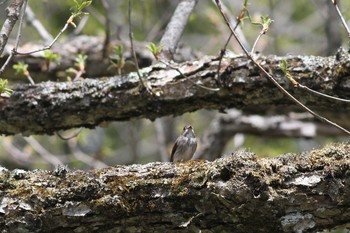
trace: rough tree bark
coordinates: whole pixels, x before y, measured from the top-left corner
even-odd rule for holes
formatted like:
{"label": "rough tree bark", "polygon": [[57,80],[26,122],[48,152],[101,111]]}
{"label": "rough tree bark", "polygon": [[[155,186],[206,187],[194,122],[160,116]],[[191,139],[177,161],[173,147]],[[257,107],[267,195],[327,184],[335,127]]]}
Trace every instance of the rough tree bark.
{"label": "rough tree bark", "polygon": [[[233,107],[250,111],[262,113],[268,111],[286,112],[288,110],[297,110],[298,108],[273,86],[245,56],[237,56],[223,59],[220,78],[215,79],[218,61],[212,57],[206,57],[199,60],[171,65],[178,68],[182,74],[176,70],[161,64],[148,67],[141,70],[142,75],[155,94],[151,95],[140,86],[136,74],[132,73],[124,76],[117,76],[101,79],[87,79],[75,82],[45,82],[34,85],[20,85],[14,88],[15,92],[8,98],[2,98],[0,102],[0,133],[7,135],[21,133],[25,135],[36,134],[51,134],[55,131],[75,127],[83,127],[92,128],[103,122],[128,120],[136,118],[147,118],[153,120],[158,117],[169,115],[177,115],[204,108],[224,110]],[[311,88],[335,96],[349,98],[349,77],[350,57],[348,51],[340,50],[336,56],[329,57],[299,56],[278,57],[274,56],[259,56],[259,61],[265,68],[275,75],[276,79],[282,84],[296,97],[305,103],[308,107],[322,111],[324,115],[330,114],[337,108],[337,115],[332,117],[340,119],[350,108],[349,104],[332,100],[309,94],[305,91],[292,87],[279,68],[281,59],[287,59],[289,71],[298,82]],[[219,88],[219,91],[211,91],[200,86]],[[344,126],[348,122],[346,117],[344,122]]]}
{"label": "rough tree bark", "polygon": [[315,232],[345,224],[350,222],[349,208],[350,182],[349,176],[350,162],[350,144],[334,144],[322,149],[300,154],[286,154],[273,159],[256,159],[253,153],[239,152],[213,162],[199,161],[189,161],[182,163],[152,163],[144,165],[118,166],[89,171],[68,171],[64,166],[53,171],[39,171],[27,172],[20,170],[9,171],[2,167],[0,173],[0,228],[5,232],[200,232]]}

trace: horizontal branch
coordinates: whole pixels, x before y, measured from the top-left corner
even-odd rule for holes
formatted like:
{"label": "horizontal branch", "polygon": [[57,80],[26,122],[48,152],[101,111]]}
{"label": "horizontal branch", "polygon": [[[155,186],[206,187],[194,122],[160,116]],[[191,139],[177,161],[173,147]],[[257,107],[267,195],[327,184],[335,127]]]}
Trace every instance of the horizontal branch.
{"label": "horizontal branch", "polygon": [[273,137],[280,138],[284,137],[305,138],[313,138],[319,136],[336,136],[347,135],[346,133],[326,123],[319,122],[315,122],[313,116],[308,113],[292,113],[284,115],[265,116],[257,115],[246,115],[239,111],[232,109],[227,112],[229,113],[217,115],[206,129],[201,140],[201,145],[198,149],[195,155],[195,158],[205,159],[210,161],[221,157],[228,142],[238,133],[245,134],[262,136],[265,138]]}
{"label": "horizontal branch", "polygon": [[[206,57],[200,60],[171,65],[181,70],[181,74],[173,68],[167,67],[163,64],[158,64],[141,70],[144,80],[152,89],[154,95],[150,94],[139,85],[138,78],[134,72],[127,75],[98,79],[87,79],[75,82],[45,82],[34,85],[20,85],[14,88],[15,91],[10,98],[2,98],[0,102],[0,133],[8,135],[21,133],[25,135],[36,134],[51,134],[58,130],[80,127],[92,128],[104,122],[128,120],[138,118],[145,118],[153,120],[159,117],[169,115],[177,115],[202,109],[213,109],[224,110],[232,107],[252,112],[263,113],[269,111],[285,112],[299,109],[272,85],[246,57],[242,56],[226,57],[222,62],[219,79],[215,79],[218,62],[215,58]],[[295,56],[282,57],[272,56],[261,56],[257,59],[268,71],[274,74],[277,80],[297,98],[304,102],[308,107],[328,113],[336,112],[338,117],[350,111],[350,105],[310,94],[291,85],[279,69],[279,64],[282,59],[287,59],[288,69],[292,76],[301,84],[322,92],[335,96],[350,98],[349,85],[349,75],[350,59],[348,53],[342,50],[335,57]],[[219,92],[202,87],[219,88]]]}
{"label": "horizontal branch", "polygon": [[118,232],[122,231],[153,232],[177,232],[182,229],[191,232],[205,231],[215,232],[316,232],[336,227],[350,221],[349,208],[349,144],[334,144],[321,149],[298,155],[290,154],[271,159],[258,159],[250,152],[239,152],[212,162],[202,161],[190,161],[182,163],[151,163],[144,165],[118,166],[89,171],[69,171],[64,167],[60,167],[53,171],[40,171],[26,172],[22,170],[9,171],[3,167],[0,171],[1,182],[0,205],[0,228],[8,232],[82,232]]}

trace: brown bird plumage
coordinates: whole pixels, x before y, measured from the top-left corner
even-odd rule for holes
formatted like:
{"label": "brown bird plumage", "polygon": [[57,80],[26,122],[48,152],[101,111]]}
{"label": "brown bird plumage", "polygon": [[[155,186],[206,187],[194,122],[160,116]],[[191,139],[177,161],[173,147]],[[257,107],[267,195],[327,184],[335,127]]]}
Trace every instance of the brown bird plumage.
{"label": "brown bird plumage", "polygon": [[173,162],[185,161],[190,160],[193,156],[196,150],[197,146],[197,139],[196,139],[193,127],[190,125],[188,125],[183,128],[183,132],[177,139],[172,149],[170,161]]}

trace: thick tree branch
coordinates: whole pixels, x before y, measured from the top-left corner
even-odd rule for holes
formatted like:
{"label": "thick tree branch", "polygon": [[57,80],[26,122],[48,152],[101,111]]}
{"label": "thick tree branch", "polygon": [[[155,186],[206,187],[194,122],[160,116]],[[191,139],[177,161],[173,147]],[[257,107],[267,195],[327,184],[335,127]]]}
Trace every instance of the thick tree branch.
{"label": "thick tree branch", "polygon": [[239,152],[213,162],[199,161],[190,161],[183,163],[152,163],[144,165],[118,166],[98,170],[69,172],[65,167],[60,167],[53,171],[40,171],[26,172],[22,170],[15,170],[11,172],[4,168],[0,170],[1,184],[0,203],[0,228],[9,232],[126,232],[134,231],[141,232],[177,232],[181,230],[188,232],[208,231],[213,232],[314,232],[339,226],[350,221],[350,217],[348,213],[350,192],[349,188],[350,148],[348,144],[335,144],[321,149],[298,155],[290,154],[271,159],[256,159],[252,153]]}
{"label": "thick tree branch", "polygon": [[164,60],[172,60],[176,48],[183,33],[184,29],[187,24],[188,19],[192,13],[198,1],[199,0],[182,0],[178,5],[170,21],[167,26],[163,36],[162,37],[160,43],[163,47],[164,46],[160,56]]}
{"label": "thick tree branch", "polygon": [[[0,133],[7,135],[21,133],[25,135],[34,134],[51,134],[58,130],[76,127],[83,127],[92,128],[103,122],[127,120],[137,118],[147,118],[153,120],[162,116],[180,114],[205,108],[222,110],[233,107],[260,113],[272,110],[282,112],[299,109],[271,84],[266,79],[244,55],[223,59],[220,80],[220,91],[213,92],[194,84],[198,82],[207,87],[217,87],[215,76],[218,60],[207,57],[197,61],[184,63],[176,65],[186,77],[180,74],[175,70],[159,65],[146,68],[141,71],[156,95],[151,95],[139,89],[137,76],[133,73],[122,77],[118,76],[99,80],[89,79],[76,82],[45,82],[33,86],[27,85],[18,86],[10,98],[2,98],[0,104]],[[286,57],[290,73],[301,84],[331,95],[349,98],[349,72],[350,60],[348,52],[342,51],[334,57],[292,56]],[[332,113],[336,108],[338,117],[350,110],[350,105],[309,94],[292,86],[283,75],[279,68],[279,63],[283,57],[270,56],[266,57],[261,56],[258,60],[265,68],[275,75],[277,80],[297,98],[313,109]]]}

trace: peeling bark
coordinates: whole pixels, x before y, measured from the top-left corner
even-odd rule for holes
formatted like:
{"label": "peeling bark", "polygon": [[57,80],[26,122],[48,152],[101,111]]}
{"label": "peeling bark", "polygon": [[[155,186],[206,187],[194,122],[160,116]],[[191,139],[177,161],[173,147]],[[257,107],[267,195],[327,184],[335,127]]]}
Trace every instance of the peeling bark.
{"label": "peeling bark", "polygon": [[271,232],[314,232],[336,227],[350,221],[349,209],[350,183],[349,175],[350,163],[350,144],[333,144],[322,149],[300,154],[288,154],[272,159],[258,159],[250,152],[239,152],[212,162],[202,161],[189,161],[182,163],[153,163],[142,165],[118,166],[89,171],[68,171],[64,166],[53,171],[38,171],[26,172],[22,170],[7,171],[4,167],[0,171],[0,228],[5,232],[188,232]]}
{"label": "peeling bark", "polygon": [[[217,109],[222,111],[232,107],[258,113],[265,113],[269,111],[280,112],[299,109],[274,87],[244,55],[223,59],[219,80],[215,78],[218,61],[214,58],[206,57],[196,61],[174,64],[186,77],[182,75],[177,71],[162,64],[157,64],[141,70],[142,75],[155,94],[151,95],[139,85],[137,76],[133,73],[123,76],[117,76],[101,79],[87,79],[75,82],[45,82],[34,85],[20,85],[14,88],[15,91],[10,98],[2,98],[0,102],[0,133],[7,135],[21,133],[25,135],[38,134],[51,134],[58,130],[80,127],[92,128],[104,122],[128,120],[138,118],[147,118],[153,120],[159,117],[169,115],[177,115],[201,109]],[[341,50],[335,57],[296,56],[281,57],[273,56],[261,56],[257,59],[265,68],[275,75],[276,79],[297,98],[304,102],[308,107],[331,114],[336,111],[336,115],[339,119],[350,110],[350,105],[310,94],[304,91],[293,87],[283,75],[279,68],[280,59],[287,59],[289,72],[298,82],[311,88],[335,96],[349,98],[349,72],[350,60],[348,52]],[[219,89],[219,91],[210,91],[196,84]]]}

